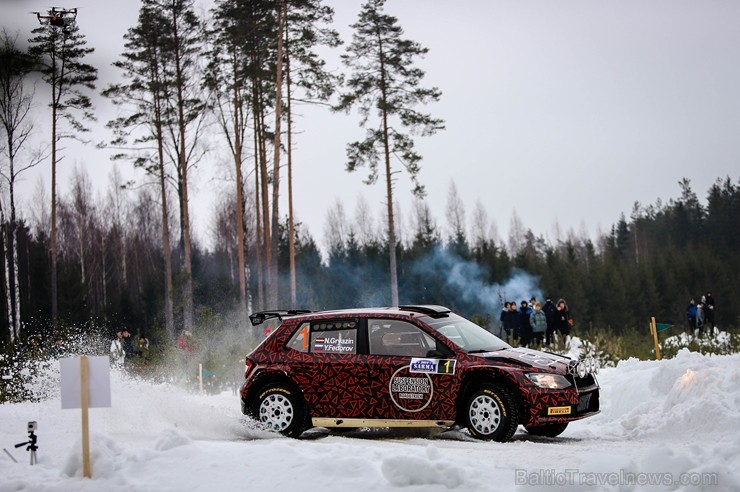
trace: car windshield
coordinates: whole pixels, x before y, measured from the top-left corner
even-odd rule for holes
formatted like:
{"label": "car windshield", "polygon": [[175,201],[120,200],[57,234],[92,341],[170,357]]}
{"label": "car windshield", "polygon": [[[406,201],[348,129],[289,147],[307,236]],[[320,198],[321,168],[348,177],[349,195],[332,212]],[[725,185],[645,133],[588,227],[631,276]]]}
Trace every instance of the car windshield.
{"label": "car windshield", "polygon": [[449,313],[448,315],[438,318],[424,317],[423,321],[432,327],[439,333],[443,335],[459,347],[469,353],[495,351],[512,347],[508,344],[483,328],[468,320],[454,313]]}

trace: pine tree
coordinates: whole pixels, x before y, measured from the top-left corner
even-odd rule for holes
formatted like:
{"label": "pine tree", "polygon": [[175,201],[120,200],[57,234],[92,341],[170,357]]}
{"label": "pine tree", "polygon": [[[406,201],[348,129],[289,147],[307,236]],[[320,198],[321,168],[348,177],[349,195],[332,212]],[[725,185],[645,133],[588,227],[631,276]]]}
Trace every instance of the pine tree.
{"label": "pine tree", "polygon": [[428,49],[422,47],[417,43],[403,38],[403,31],[395,17],[383,13],[384,0],[369,0],[362,8],[357,22],[351,26],[354,30],[353,40],[342,57],[343,62],[352,72],[347,82],[348,91],[342,95],[336,109],[348,111],[356,105],[362,117],[360,125],[366,127],[372,113],[379,119],[377,126],[368,128],[364,140],[353,142],[347,146],[347,170],[352,171],[367,165],[370,173],[365,183],[372,184],[377,181],[381,164],[385,173],[388,243],[390,267],[391,304],[398,305],[398,279],[396,258],[397,238],[395,229],[392,156],[397,158],[410,177],[414,185],[412,192],[417,196],[424,195],[424,189],[418,180],[421,157],[414,148],[414,140],[403,129],[428,137],[443,128],[443,121],[415,109],[417,105],[439,100],[441,93],[437,88],[428,89],[419,87],[425,72],[413,66],[415,59],[427,53]]}
{"label": "pine tree", "polygon": [[[51,235],[50,239],[51,271],[51,312],[52,326],[55,331],[58,323],[57,266],[57,207],[56,168],[61,157],[58,152],[58,143],[65,138],[73,138],[80,139],[82,133],[89,131],[82,122],[86,120],[91,121],[95,119],[92,112],[92,104],[89,96],[84,93],[84,89],[94,89],[94,83],[97,79],[97,69],[82,60],[95,50],[89,47],[77,24],[75,12],[74,17],[67,17],[63,23],[53,23],[39,16],[41,26],[33,30],[34,37],[29,40],[32,44],[29,52],[39,60],[39,67],[43,80],[51,87],[51,101],[49,105],[51,109]],[[66,123],[66,128],[62,123],[63,119]]]}
{"label": "pine tree", "polygon": [[287,137],[288,237],[290,288],[290,307],[297,307],[297,286],[295,256],[295,223],[293,204],[293,86],[302,90],[305,102],[324,102],[332,95],[339,79],[324,68],[325,63],[314,50],[319,44],[336,48],[340,43],[337,31],[324,27],[333,21],[333,9],[321,5],[321,0],[287,0],[284,53],[286,88]]}
{"label": "pine tree", "polygon": [[[126,152],[115,155],[114,158],[129,158],[135,166],[141,168],[157,179],[161,203],[161,233],[164,264],[164,280],[165,328],[171,339],[175,338],[171,245],[168,197],[166,183],[166,154],[172,154],[166,151],[166,129],[176,124],[168,108],[167,98],[172,76],[169,70],[161,35],[166,28],[168,22],[156,5],[147,2],[140,10],[137,25],[131,28],[124,37],[126,41],[125,50],[114,66],[122,70],[125,83],[111,85],[103,91],[103,95],[110,98],[117,105],[131,108],[128,113],[109,122],[107,126],[113,130],[115,137],[110,145],[124,148]],[[125,273],[125,249],[121,253]]]}
{"label": "pine tree", "polygon": [[248,115],[250,99],[249,75],[244,69],[244,61],[249,55],[249,27],[243,18],[243,9],[237,0],[223,0],[216,3],[213,13],[214,24],[210,34],[211,39],[209,56],[210,60],[207,68],[206,83],[213,95],[216,116],[234,160],[236,200],[236,227],[238,274],[240,294],[239,310],[242,323],[246,323],[249,304],[247,288],[247,269],[245,255],[246,249],[244,211],[245,205],[244,190],[243,167],[247,140],[246,135],[249,119]]}

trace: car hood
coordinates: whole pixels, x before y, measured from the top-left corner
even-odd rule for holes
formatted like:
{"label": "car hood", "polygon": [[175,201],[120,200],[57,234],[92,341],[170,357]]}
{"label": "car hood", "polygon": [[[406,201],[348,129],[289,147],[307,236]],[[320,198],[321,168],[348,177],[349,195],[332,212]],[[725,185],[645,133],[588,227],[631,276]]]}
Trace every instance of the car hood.
{"label": "car hood", "polygon": [[470,355],[479,356],[490,362],[507,363],[517,365],[527,369],[536,370],[542,372],[550,372],[560,374],[567,374],[569,365],[572,359],[556,354],[524,348],[508,348],[497,351],[475,354]]}

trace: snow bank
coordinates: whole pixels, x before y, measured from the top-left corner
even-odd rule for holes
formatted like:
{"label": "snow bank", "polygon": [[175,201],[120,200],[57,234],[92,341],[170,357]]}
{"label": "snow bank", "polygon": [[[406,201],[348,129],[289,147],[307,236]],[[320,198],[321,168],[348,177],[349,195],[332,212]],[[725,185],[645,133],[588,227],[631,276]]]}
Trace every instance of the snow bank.
{"label": "snow bank", "polygon": [[728,428],[736,428],[740,422],[740,355],[726,356],[706,356],[683,349],[673,359],[658,361],[639,361],[634,358],[619,362],[615,369],[603,369],[599,378],[602,386],[602,414],[596,418],[585,422],[592,426],[596,425],[600,434],[616,438],[633,438],[675,433],[678,428],[685,439],[696,439],[708,435],[722,438]]}
{"label": "snow bank", "polygon": [[[315,432],[301,440],[286,439],[258,429],[240,414],[238,396],[229,392],[214,396],[189,393],[175,386],[134,380],[118,372],[112,372],[112,408],[90,410],[93,480],[82,479],[79,410],[61,410],[58,398],[38,402],[0,405],[0,443],[20,461],[14,464],[4,453],[0,454],[0,492],[13,491],[206,491],[223,489],[355,491],[542,490],[710,490],[735,492],[740,489],[740,356],[706,356],[683,350],[673,359],[660,361],[627,360],[600,372],[602,414],[572,424],[560,438],[552,439],[530,436],[521,429],[510,443],[479,442],[458,430],[438,435],[443,439],[401,438],[390,433],[371,433],[363,438]],[[39,421],[38,465],[30,469],[26,450],[12,447],[26,438],[26,421]]]}

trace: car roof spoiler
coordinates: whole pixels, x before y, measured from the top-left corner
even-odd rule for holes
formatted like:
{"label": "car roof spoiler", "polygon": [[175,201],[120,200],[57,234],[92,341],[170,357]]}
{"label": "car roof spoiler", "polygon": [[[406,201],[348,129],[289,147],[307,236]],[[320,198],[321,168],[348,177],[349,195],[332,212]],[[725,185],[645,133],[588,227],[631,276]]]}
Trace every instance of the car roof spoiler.
{"label": "car roof spoiler", "polygon": [[311,312],[310,310],[274,310],[270,311],[265,311],[253,313],[249,316],[250,321],[253,326],[256,326],[261,324],[265,321],[269,319],[277,318],[281,320],[285,317],[299,315],[303,314],[307,314]]}
{"label": "car roof spoiler", "polygon": [[422,313],[428,315],[432,317],[444,317],[452,311],[448,308],[443,306],[437,305],[400,305],[399,308],[400,310],[404,310]]}

